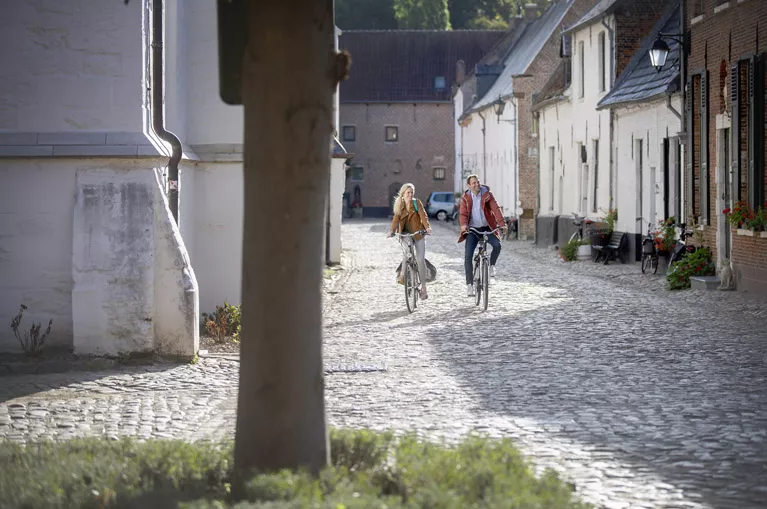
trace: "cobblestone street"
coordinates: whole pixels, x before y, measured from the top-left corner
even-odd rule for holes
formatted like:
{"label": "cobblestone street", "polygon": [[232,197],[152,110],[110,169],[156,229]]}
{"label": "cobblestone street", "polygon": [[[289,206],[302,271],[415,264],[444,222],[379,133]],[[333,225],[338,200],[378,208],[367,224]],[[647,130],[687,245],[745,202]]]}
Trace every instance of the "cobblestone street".
{"label": "cobblestone street", "polygon": [[[427,242],[427,257],[439,271],[415,314],[408,314],[394,271],[402,255],[395,240],[385,238],[387,222],[361,221],[343,224],[344,273],[325,297],[326,398],[329,424],[336,426],[411,429],[452,440],[472,431],[513,438],[539,467],[553,467],[574,484],[584,500],[609,508],[755,508],[767,506],[767,301],[744,293],[688,290],[668,293],[661,276],[642,275],[637,265],[597,265],[590,262],[562,263],[551,250],[534,248],[527,242],[506,242],[490,290],[490,309],[481,312],[465,294],[462,252],[454,227],[437,224]],[[0,376],[0,439],[22,441],[90,435],[206,439],[233,435],[238,365],[236,358],[204,358],[194,365],[154,365],[101,372]]]}

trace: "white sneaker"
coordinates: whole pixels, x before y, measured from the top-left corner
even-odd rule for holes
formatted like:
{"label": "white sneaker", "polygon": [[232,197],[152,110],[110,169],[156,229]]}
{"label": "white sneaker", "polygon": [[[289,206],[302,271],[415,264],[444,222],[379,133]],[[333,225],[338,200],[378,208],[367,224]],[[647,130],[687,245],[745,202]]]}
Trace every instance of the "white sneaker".
{"label": "white sneaker", "polygon": [[496,276],[496,272],[495,267],[496,266],[492,265],[490,267],[490,275],[491,277],[495,277]]}
{"label": "white sneaker", "polygon": [[473,284],[469,284],[468,286],[467,284],[467,296],[470,297],[475,296],[475,291],[474,286]]}

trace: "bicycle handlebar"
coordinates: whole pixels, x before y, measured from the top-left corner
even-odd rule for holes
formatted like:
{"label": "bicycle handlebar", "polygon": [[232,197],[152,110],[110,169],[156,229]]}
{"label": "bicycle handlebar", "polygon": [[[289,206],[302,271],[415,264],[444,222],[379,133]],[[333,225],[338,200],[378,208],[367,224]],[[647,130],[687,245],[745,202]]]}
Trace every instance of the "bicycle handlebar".
{"label": "bicycle handlebar", "polygon": [[493,234],[500,230],[501,228],[502,227],[498,227],[488,232],[486,231],[480,231],[475,228],[471,227],[469,227],[467,231],[467,233],[472,233],[476,235],[486,235]]}
{"label": "bicycle handlebar", "polygon": [[426,230],[420,230],[414,233],[398,233],[397,235],[401,237],[412,237],[416,235],[426,235],[428,234]]}

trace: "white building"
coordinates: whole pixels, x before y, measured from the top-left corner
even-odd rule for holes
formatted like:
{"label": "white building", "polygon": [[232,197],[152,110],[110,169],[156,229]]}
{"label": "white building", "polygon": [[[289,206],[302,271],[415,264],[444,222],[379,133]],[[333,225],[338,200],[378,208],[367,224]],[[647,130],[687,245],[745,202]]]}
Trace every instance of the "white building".
{"label": "white building", "polygon": [[[609,105],[630,102],[635,86],[643,90],[646,85],[633,83],[641,77],[634,70],[642,62],[638,72],[647,73],[643,63],[647,52],[640,49],[635,38],[638,33],[643,39],[652,29],[666,9],[666,0],[649,0],[640,4],[625,0],[601,0],[563,35],[563,61],[536,98],[534,109],[539,121],[539,195],[540,205],[537,221],[537,244],[542,245],[564,242],[573,231],[572,214],[576,213],[596,221],[604,219],[610,210],[618,208],[617,230],[631,233],[640,232],[637,211],[651,215],[649,195],[643,196],[646,202],[643,209],[636,208],[634,199],[638,194],[627,175],[626,154],[631,159],[633,142],[626,143],[625,136],[631,137],[631,130],[643,132],[642,139],[646,138],[648,130],[655,133],[674,123],[666,115],[676,118],[665,106],[663,95],[658,100],[664,105],[641,117],[630,118],[631,105],[613,113]],[[650,182],[650,164],[644,160],[641,167],[647,170],[646,184]],[[677,136],[678,126],[663,137]],[[623,118],[620,133],[617,124],[619,116]],[[648,98],[639,94],[638,101]],[[658,144],[657,136],[650,142]],[[660,88],[668,86],[668,80]]]}
{"label": "white building", "polygon": [[642,235],[647,233],[649,223],[654,230],[658,222],[672,216],[679,218],[684,206],[684,173],[681,166],[682,148],[680,137],[682,132],[681,113],[683,105],[679,83],[679,44],[669,39],[670,52],[667,65],[658,73],[652,66],[647,52],[660,33],[677,33],[680,22],[679,6],[676,2],[662,17],[645,40],[617,81],[614,88],[598,105],[600,111],[612,111],[613,115],[616,173],[614,202],[618,211],[617,230],[633,234],[634,241],[629,243],[633,252],[639,251]]}
{"label": "white building", "polygon": [[[113,354],[145,351],[191,357],[198,349],[200,311],[211,311],[224,301],[239,304],[243,223],[243,108],[224,104],[219,95],[216,3],[205,0],[165,0],[164,95],[165,128],[180,139],[183,149],[179,182],[179,222],[177,229],[165,197],[169,148],[151,129],[152,2],[148,0],[56,2],[13,0],[4,10],[0,30],[15,42],[0,49],[0,294],[0,312],[9,322],[22,303],[28,306],[21,327],[54,319],[48,346],[72,349],[79,354]],[[344,174],[342,148],[337,147],[331,185],[338,205],[329,204],[330,262],[340,259],[340,209]],[[0,328],[0,352],[21,350],[9,327]]]}

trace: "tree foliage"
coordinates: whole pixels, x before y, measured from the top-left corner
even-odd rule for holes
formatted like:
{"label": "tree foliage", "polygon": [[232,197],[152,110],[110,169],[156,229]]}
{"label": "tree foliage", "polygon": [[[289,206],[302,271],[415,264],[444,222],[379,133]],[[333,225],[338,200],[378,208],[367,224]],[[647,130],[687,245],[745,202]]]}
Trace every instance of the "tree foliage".
{"label": "tree foliage", "polygon": [[393,0],[335,0],[335,21],[337,26],[341,29],[371,29],[388,30],[397,28],[397,23],[394,14],[394,4]]}
{"label": "tree foliage", "polygon": [[448,7],[448,0],[394,0],[394,15],[399,29],[426,29],[441,30],[450,29],[450,15]]}

